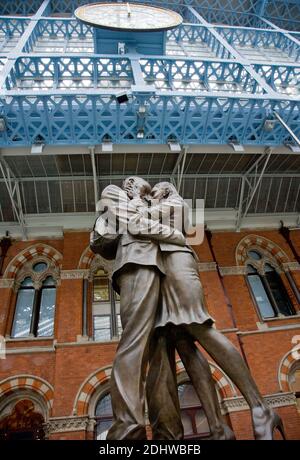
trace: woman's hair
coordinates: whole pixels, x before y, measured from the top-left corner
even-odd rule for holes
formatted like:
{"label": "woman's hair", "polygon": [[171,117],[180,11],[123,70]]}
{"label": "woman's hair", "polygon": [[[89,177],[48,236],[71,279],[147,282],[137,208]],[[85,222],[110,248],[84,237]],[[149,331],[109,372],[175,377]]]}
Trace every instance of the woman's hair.
{"label": "woman's hair", "polygon": [[179,195],[176,188],[172,183],[166,181],[164,182],[160,182],[154,185],[156,186],[153,187],[161,189],[164,191],[163,198],[167,198],[171,196],[179,196]]}

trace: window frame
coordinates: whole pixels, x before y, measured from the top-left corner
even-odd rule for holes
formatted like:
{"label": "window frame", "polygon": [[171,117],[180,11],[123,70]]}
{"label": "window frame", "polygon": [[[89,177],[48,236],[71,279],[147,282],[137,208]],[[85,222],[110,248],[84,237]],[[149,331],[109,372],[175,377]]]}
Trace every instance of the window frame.
{"label": "window frame", "polygon": [[[181,407],[180,403],[180,399],[179,397],[180,413],[182,419],[182,412],[183,412],[188,415],[191,419],[191,424],[194,430],[194,426],[196,422],[196,411],[200,409],[202,409],[207,421],[209,427],[209,424],[205,410],[200,400],[199,401],[200,405],[194,405],[183,407]],[[199,433],[194,433],[190,435],[184,435],[184,439],[190,440],[193,439],[199,439],[203,440],[208,439],[210,438],[212,434],[210,430],[209,432]],[[193,386],[192,382],[187,379],[185,379],[182,381],[177,382],[177,391],[179,387],[179,386],[188,385]],[[189,412],[193,412],[192,418],[189,414]]]}
{"label": "window frame", "polygon": [[[92,329],[91,333],[93,341],[101,343],[101,342],[106,343],[112,342],[120,339],[122,329],[120,329],[120,333],[119,335],[118,318],[120,314],[120,301],[116,292],[114,291],[111,280],[110,280],[107,272],[103,266],[99,265],[93,270],[92,275],[92,287],[90,296],[91,302]],[[102,301],[104,300],[94,301],[94,279],[96,274],[99,270],[103,270],[107,277],[108,283],[109,296],[109,300]],[[110,316],[110,340],[95,340],[94,317],[101,317],[104,316]],[[106,308],[108,312],[100,311]]]}
{"label": "window frame", "polygon": [[[8,332],[10,340],[26,340],[30,339],[34,340],[38,339],[42,340],[53,339],[54,337],[56,312],[57,288],[59,277],[59,269],[50,261],[44,257],[39,257],[31,260],[25,264],[16,278],[14,289],[16,293],[14,300],[14,305]],[[16,318],[18,297],[20,290],[29,290],[34,289],[33,300],[33,305],[31,313],[29,331],[28,335],[20,336],[18,337],[13,335],[15,322]],[[39,335],[38,332],[40,315],[42,304],[42,296],[43,290],[51,288],[49,289],[55,289],[55,299],[53,319],[53,333],[50,335]],[[38,263],[45,263],[46,265],[45,270],[38,272],[33,269]],[[32,282],[32,286],[26,286],[22,287],[22,283],[26,278],[30,278]],[[52,283],[48,285],[44,285],[44,283],[49,277],[52,278]]]}
{"label": "window frame", "polygon": [[[247,258],[245,262],[246,271],[245,276],[246,283],[260,322],[274,321],[280,319],[286,319],[293,318],[297,313],[292,302],[284,284],[278,272],[278,266],[275,261],[270,258],[266,253],[259,248],[256,247],[252,247],[247,249]],[[284,290],[286,295],[289,300],[290,304],[290,308],[292,312],[290,315],[285,315],[280,311],[266,275],[266,271],[265,269],[266,265],[270,265],[272,269],[276,272],[280,279],[281,286]],[[256,271],[255,275],[259,276],[264,289],[271,306],[274,312],[274,316],[270,317],[265,317],[263,316],[252,288],[249,278],[255,274],[247,273],[247,269],[249,266],[253,267]],[[248,255],[252,251],[257,253],[261,256],[261,260],[257,260]]]}
{"label": "window frame", "polygon": [[97,427],[99,423],[100,422],[111,421],[111,426],[113,422],[113,413],[110,415],[97,416],[96,413],[97,407],[101,400],[108,396],[111,398],[111,393],[108,389],[105,391],[101,392],[101,393],[97,398],[94,405],[93,412],[93,418],[95,422],[94,429],[94,440],[97,440]]}

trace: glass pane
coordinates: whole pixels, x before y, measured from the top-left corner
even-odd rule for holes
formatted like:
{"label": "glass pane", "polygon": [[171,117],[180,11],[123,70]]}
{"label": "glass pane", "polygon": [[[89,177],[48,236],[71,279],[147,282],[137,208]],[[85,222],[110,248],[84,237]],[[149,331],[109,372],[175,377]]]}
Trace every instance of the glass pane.
{"label": "glass pane", "polygon": [[94,279],[93,292],[93,296],[94,302],[100,302],[109,301],[110,298],[109,293],[109,281],[107,277],[95,277]]}
{"label": "glass pane", "polygon": [[99,440],[106,440],[106,438],[108,431],[112,424],[112,418],[108,420],[99,420],[97,421],[96,434],[96,439]]}
{"label": "glass pane", "polygon": [[[33,288],[27,288],[23,290],[21,286],[18,293],[15,311],[14,321],[12,331],[12,337],[25,337],[29,335],[30,331],[30,327],[33,307],[35,291]],[[29,279],[32,285],[32,282],[30,278],[26,278],[22,284],[23,287],[24,282],[29,283]]]}
{"label": "glass pane", "polygon": [[97,404],[96,408],[95,415],[99,417],[102,416],[112,415],[111,395],[109,394],[107,394],[107,395],[100,399]]}
{"label": "glass pane", "polygon": [[[56,297],[56,287],[48,287],[46,288],[42,287],[40,310],[38,328],[37,336],[53,336],[54,328],[55,299]],[[46,285],[44,281],[43,286]]]}
{"label": "glass pane", "polygon": [[47,268],[47,264],[44,262],[38,262],[40,263],[36,263],[33,267],[33,270],[36,272],[42,272],[46,270]]}
{"label": "glass pane", "polygon": [[273,270],[266,273],[266,278],[276,303],[277,307],[281,314],[287,316],[295,314],[293,306],[287,293],[284,285],[281,279],[279,274],[273,269]]}
{"label": "glass pane", "polygon": [[50,276],[46,278],[43,283],[43,286],[48,286],[55,287],[55,283],[53,278]]}
{"label": "glass pane", "polygon": [[93,320],[94,328],[94,340],[99,341],[110,341],[111,339],[111,320],[110,316],[94,316]]}
{"label": "glass pane", "polygon": [[263,318],[274,317],[275,317],[275,314],[266,292],[262,282],[259,276],[257,275],[251,275],[247,277],[253,294],[255,298],[261,314]]}
{"label": "glass pane", "polygon": [[248,250],[248,255],[251,259],[252,258],[256,260],[260,260],[261,258],[261,256],[257,251],[251,250],[249,252]]}
{"label": "glass pane", "polygon": [[21,284],[21,288],[24,287],[33,287],[33,283],[31,278],[30,277],[26,277],[28,278],[25,278]]}
{"label": "glass pane", "polygon": [[210,430],[208,422],[204,411],[202,407],[198,397],[192,385],[188,383],[178,386],[178,390],[181,412],[181,416],[184,429],[184,438],[190,438],[201,435],[204,436],[209,434]]}
{"label": "glass pane", "polygon": [[112,423],[112,411],[111,398],[110,393],[99,400],[96,406],[95,415],[97,419],[96,434],[96,439],[101,440],[105,440],[106,438],[107,432],[110,427]]}

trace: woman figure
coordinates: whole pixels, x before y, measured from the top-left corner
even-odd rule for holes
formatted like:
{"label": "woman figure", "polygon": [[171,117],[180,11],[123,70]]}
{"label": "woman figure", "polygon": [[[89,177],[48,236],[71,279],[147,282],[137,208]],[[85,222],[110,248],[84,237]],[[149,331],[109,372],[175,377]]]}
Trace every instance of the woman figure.
{"label": "woman figure", "polygon": [[[212,387],[206,376],[206,392],[201,384],[197,385],[200,373],[195,368],[197,362],[203,365],[204,359],[195,346],[193,341],[197,341],[208,353],[237,386],[246,400],[250,407],[255,440],[262,440],[272,439],[274,429],[278,428],[284,438],[283,424],[280,418],[266,403],[260,393],[246,365],[239,352],[229,340],[213,326],[213,320],[208,314],[204,304],[202,288],[199,277],[195,257],[192,251],[187,251],[180,247],[176,250],[163,251],[163,260],[166,276],[161,279],[161,299],[155,325],[156,331],[151,344],[151,357],[147,385],[147,397],[149,409],[149,418],[155,426],[159,426],[159,416],[157,412],[163,401],[159,400],[161,391],[157,387],[161,380],[155,375],[167,372],[159,369],[158,357],[167,355],[173,359],[168,346],[168,340],[174,342],[198,395],[207,414],[208,420],[212,415],[216,423],[215,438],[231,438],[230,432],[219,422],[221,418],[219,411],[215,406],[217,402],[215,396],[210,396],[209,405],[207,410],[207,395],[212,395]],[[152,219],[158,218],[163,219],[164,215],[171,210],[172,216],[181,206],[182,214],[186,216],[186,205],[172,184],[167,182],[157,183],[150,194],[159,203],[149,210]],[[180,223],[180,219],[172,218],[170,226]],[[174,365],[170,362],[170,370],[174,370]],[[170,390],[173,396],[175,390]]]}

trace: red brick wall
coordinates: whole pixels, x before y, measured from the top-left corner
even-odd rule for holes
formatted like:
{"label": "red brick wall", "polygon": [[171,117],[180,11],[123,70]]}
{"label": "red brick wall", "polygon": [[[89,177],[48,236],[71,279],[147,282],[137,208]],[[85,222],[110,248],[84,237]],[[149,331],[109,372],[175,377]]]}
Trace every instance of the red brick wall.
{"label": "red brick wall", "polygon": [[[83,382],[97,369],[112,365],[117,343],[96,344],[76,343],[77,339],[82,333],[82,307],[83,283],[81,278],[73,280],[61,280],[57,290],[57,300],[55,326],[55,339],[58,345],[53,352],[12,354],[8,355],[6,360],[0,360],[0,381],[15,375],[28,374],[43,378],[54,387],[54,403],[52,416],[59,417],[72,415],[75,398]],[[300,333],[300,319],[284,319],[276,321],[267,321],[268,330],[258,332],[257,324],[260,320],[256,310],[245,279],[243,275],[230,275],[223,278],[226,291],[231,305],[238,330],[248,334],[238,336],[235,331],[227,335],[239,349],[241,342],[251,370],[262,394],[280,393],[278,379],[278,368],[283,357],[292,347],[291,338]],[[203,287],[208,310],[216,320],[216,324],[219,329],[232,329],[234,325],[226,300],[225,294],[217,271],[200,272],[200,277]],[[89,237],[88,233],[76,232],[67,232],[61,240],[39,240],[63,253],[62,269],[67,270],[77,269],[81,255],[88,245]],[[218,264],[222,267],[232,267],[236,265],[235,251],[238,244],[247,233],[215,232],[212,241]],[[9,334],[16,296],[10,288],[2,289],[0,291],[0,335]],[[230,413],[229,418],[238,439],[252,438],[252,434],[249,411]],[[279,407],[278,412],[282,415],[289,439],[300,439],[300,420],[295,407]],[[280,246],[292,262],[295,261],[292,252],[283,237],[276,231],[252,231],[248,233],[260,235],[269,239]],[[19,252],[35,243],[34,241],[26,242],[15,241],[10,248],[4,263],[4,269]],[[43,346],[53,346],[53,340],[23,341],[8,342],[7,348]],[[195,248],[201,263],[212,262],[213,258],[206,238],[202,245]],[[66,433],[51,435],[51,439],[84,439],[90,435],[83,432]],[[292,231],[291,236],[295,246],[300,254],[300,231]],[[278,331],[272,329],[283,325],[298,326],[298,329],[286,329]],[[300,290],[300,271],[293,271],[292,274]],[[295,305],[293,294],[289,291]]]}

